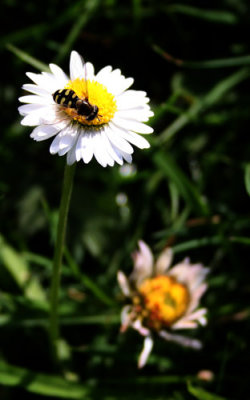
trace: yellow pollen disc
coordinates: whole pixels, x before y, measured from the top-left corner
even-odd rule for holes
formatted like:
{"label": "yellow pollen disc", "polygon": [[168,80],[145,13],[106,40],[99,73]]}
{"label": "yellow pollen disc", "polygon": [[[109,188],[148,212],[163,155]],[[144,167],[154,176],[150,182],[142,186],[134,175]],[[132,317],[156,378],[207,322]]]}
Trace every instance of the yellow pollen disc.
{"label": "yellow pollen disc", "polygon": [[83,79],[78,78],[69,82],[65,87],[65,89],[73,90],[78,97],[82,100],[88,99],[90,105],[98,107],[98,112],[97,117],[90,121],[86,120],[86,117],[81,115],[77,114],[77,110],[73,108],[66,108],[65,112],[73,118],[76,121],[84,125],[93,126],[97,126],[105,124],[109,122],[113,118],[117,108],[116,102],[114,98],[113,94],[109,93],[105,86],[96,81],[91,81]]}
{"label": "yellow pollen disc", "polygon": [[185,313],[189,302],[189,292],[185,286],[177,282],[174,278],[167,276],[157,276],[157,277],[145,280],[139,288],[139,292],[142,298],[143,304],[143,308],[148,311],[148,317],[146,322],[150,327],[158,330],[163,326],[170,326]]}

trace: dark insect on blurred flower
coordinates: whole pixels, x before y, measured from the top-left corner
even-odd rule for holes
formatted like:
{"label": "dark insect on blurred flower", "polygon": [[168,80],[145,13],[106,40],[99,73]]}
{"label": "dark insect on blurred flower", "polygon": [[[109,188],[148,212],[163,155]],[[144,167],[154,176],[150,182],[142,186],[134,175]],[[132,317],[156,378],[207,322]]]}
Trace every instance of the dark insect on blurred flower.
{"label": "dark insect on blurred flower", "polygon": [[132,144],[142,149],[150,147],[148,141],[138,134],[149,134],[153,132],[152,128],[145,124],[153,114],[148,104],[149,100],[145,91],[127,90],[133,83],[133,79],[124,77],[119,69],[112,70],[112,66],[107,66],[95,74],[93,65],[89,62],[85,63],[76,51],[72,51],[70,59],[70,79],[56,64],[50,64],[51,73],[45,72],[38,74],[27,72],[27,76],[35,83],[23,85],[23,89],[33,94],[24,96],[18,99],[24,103],[29,103],[19,107],[19,112],[24,117],[21,122],[23,125],[36,126],[30,135],[34,140],[40,141],[55,137],[50,147],[50,154],[67,155],[67,161],[69,165],[81,160],[88,164],[93,157],[104,167],[113,166],[115,162],[122,165],[124,161],[131,162],[133,150]]}
{"label": "dark insect on blurred flower", "polygon": [[191,264],[187,257],[180,263],[170,268],[173,256],[171,248],[167,248],[160,254],[155,263],[150,249],[143,241],[139,241],[139,250],[133,254],[134,268],[132,274],[127,278],[122,271],[118,271],[118,281],[124,295],[130,300],[130,304],[124,306],[121,315],[121,331],[124,332],[127,328],[131,327],[138,331],[144,338],[144,346],[139,358],[138,367],[143,367],[146,363],[153,346],[153,342],[155,334],[166,340],[197,349],[201,349],[201,342],[195,339],[192,339],[172,332],[179,329],[189,329],[196,328],[199,324],[206,325],[206,308],[198,308],[201,297],[207,289],[207,285],[204,280],[209,270],[201,264]]}

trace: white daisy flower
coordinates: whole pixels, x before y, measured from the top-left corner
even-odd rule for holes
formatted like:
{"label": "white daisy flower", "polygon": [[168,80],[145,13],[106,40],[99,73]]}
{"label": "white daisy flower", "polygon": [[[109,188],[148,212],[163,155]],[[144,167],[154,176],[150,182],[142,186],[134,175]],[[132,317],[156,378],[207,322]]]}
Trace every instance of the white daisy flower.
{"label": "white daisy flower", "polygon": [[107,66],[95,74],[93,65],[89,62],[85,63],[76,51],[72,51],[70,59],[70,79],[56,64],[49,64],[51,73],[45,72],[38,74],[27,72],[27,76],[35,83],[23,85],[23,89],[31,93],[18,99],[27,105],[19,106],[19,111],[23,118],[20,124],[30,126],[36,126],[30,135],[34,140],[41,141],[54,137],[50,147],[50,154],[67,155],[67,163],[70,165],[77,161],[83,160],[84,163],[89,163],[93,156],[104,167],[113,166],[115,162],[122,165],[124,160],[130,163],[132,159],[133,148],[131,144],[143,149],[149,147],[148,141],[139,134],[149,134],[153,132],[152,128],[145,124],[153,114],[148,104],[149,100],[145,91],[127,90],[133,83],[133,79],[124,77],[119,69],[112,70],[112,66]]}
{"label": "white daisy flower", "polygon": [[121,331],[124,332],[127,328],[131,327],[138,331],[145,338],[143,349],[139,357],[138,365],[140,369],[146,364],[148,357],[153,347],[153,338],[156,333],[163,339],[196,349],[201,349],[201,342],[195,339],[176,334],[171,332],[179,329],[187,329],[196,328],[199,324],[206,325],[206,314],[207,310],[204,308],[198,308],[201,297],[207,289],[207,285],[204,280],[209,270],[201,264],[191,264],[188,258],[185,259],[180,263],[170,268],[173,256],[171,248],[164,249],[154,264],[153,256],[150,249],[143,241],[139,241],[139,250],[133,254],[134,266],[132,273],[128,279],[121,270],[118,273],[118,281],[122,291],[125,296],[130,299],[130,304],[126,305],[122,310],[121,317]]}

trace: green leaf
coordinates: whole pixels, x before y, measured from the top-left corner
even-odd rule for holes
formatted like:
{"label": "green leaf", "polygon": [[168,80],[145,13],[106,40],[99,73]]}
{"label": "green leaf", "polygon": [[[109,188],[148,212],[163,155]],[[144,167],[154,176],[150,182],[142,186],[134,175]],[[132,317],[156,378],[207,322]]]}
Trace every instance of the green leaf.
{"label": "green leaf", "polygon": [[223,240],[223,238],[218,236],[213,236],[215,237],[205,237],[203,238],[190,240],[179,244],[174,246],[173,247],[174,252],[177,253],[185,251],[192,249],[200,248],[200,247],[212,245],[220,245]]}
{"label": "green leaf", "polygon": [[[250,55],[245,55],[237,57],[224,58],[220,59],[215,59],[200,61],[188,61],[176,58],[160,47],[154,44],[152,47],[154,51],[160,55],[166,60],[178,66],[186,68],[208,69],[229,67],[244,66],[250,65]],[[170,110],[171,112],[171,107]]]}
{"label": "green leaf", "polygon": [[29,392],[40,394],[40,395],[56,397],[67,399],[87,399],[85,396],[87,395],[88,391],[86,387],[82,385],[66,381],[65,379],[59,376],[53,375],[40,374],[24,368],[13,366],[8,364],[3,361],[0,361],[0,384],[8,386],[20,386],[24,388]]}
{"label": "green leaf", "polygon": [[84,286],[90,290],[96,297],[97,298],[105,304],[110,306],[115,305],[115,301],[106,294],[88,275],[81,272],[80,269],[77,264],[71,256],[67,248],[65,248],[64,253],[68,263],[72,270],[75,276],[82,282]]}
{"label": "green leaf", "polygon": [[60,49],[57,57],[56,60],[57,63],[61,61],[70,51],[73,47],[74,43],[77,39],[79,36],[80,32],[82,32],[86,24],[89,22],[98,6],[99,6],[100,0],[91,0],[93,1],[89,1],[85,2],[84,9],[79,12],[78,17],[72,25],[72,27],[69,33]]}
{"label": "green leaf", "polygon": [[222,23],[227,24],[235,24],[239,21],[238,20],[237,16],[230,12],[223,10],[212,10],[200,8],[182,4],[175,4],[168,6],[164,9],[169,13],[178,13],[204,20],[214,22],[222,24]]}
{"label": "green leaf", "polygon": [[37,277],[32,275],[30,270],[29,265],[18,252],[5,242],[4,238],[0,234],[0,260],[6,269],[15,281],[19,287],[25,294],[29,298],[34,300],[38,300],[45,301],[46,297],[43,289],[39,282]]}
{"label": "green leaf", "polygon": [[200,113],[205,111],[208,108],[214,105],[230,90],[244,80],[250,76],[250,70],[247,68],[243,68],[238,71],[216,83],[214,87],[205,95],[202,98],[195,100],[188,110],[181,115],[169,126],[162,132],[158,139],[159,144],[166,142],[176,134],[176,133],[182,129],[189,123],[195,119]]}
{"label": "green leaf", "polygon": [[20,49],[9,43],[9,44],[6,45],[7,49],[11,51],[13,53],[19,58],[23,61],[31,65],[36,69],[43,71],[51,72],[47,64],[44,63],[31,56],[27,53]]}
{"label": "green leaf", "polygon": [[196,399],[201,400],[226,400],[226,398],[219,396],[216,395],[212,393],[210,393],[205,390],[201,388],[195,387],[189,382],[188,385],[188,392],[193,395]]}
{"label": "green leaf", "polygon": [[249,196],[250,196],[250,163],[247,163],[245,167],[245,171],[244,178],[246,190]]}
{"label": "green leaf", "polygon": [[193,208],[194,211],[202,215],[209,215],[208,207],[205,203],[201,195],[197,189],[193,184],[186,176],[178,166],[169,154],[159,152],[154,155],[153,159],[155,163],[169,179],[173,181],[178,189],[180,194],[186,201],[188,205]]}

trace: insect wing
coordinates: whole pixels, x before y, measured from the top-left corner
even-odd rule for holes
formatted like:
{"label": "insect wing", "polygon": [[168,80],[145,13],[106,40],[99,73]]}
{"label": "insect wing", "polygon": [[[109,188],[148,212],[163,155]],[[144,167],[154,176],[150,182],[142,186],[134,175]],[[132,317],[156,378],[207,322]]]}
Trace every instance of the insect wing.
{"label": "insect wing", "polygon": [[88,78],[87,67],[87,63],[85,63],[83,59],[82,59],[84,67],[84,74],[85,88],[86,98],[85,98],[88,102]]}

